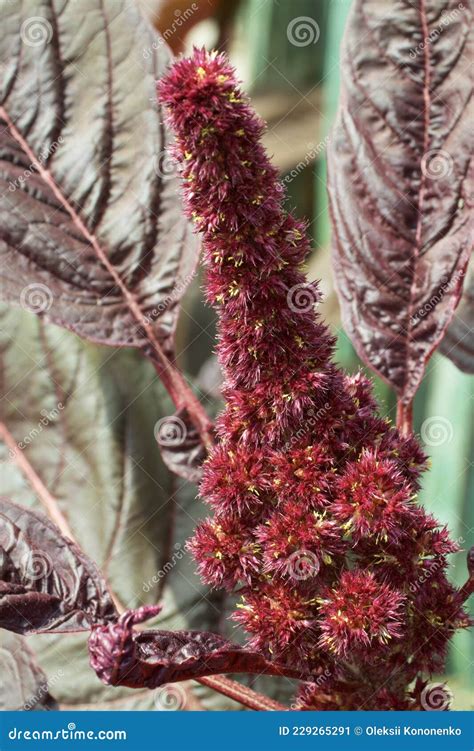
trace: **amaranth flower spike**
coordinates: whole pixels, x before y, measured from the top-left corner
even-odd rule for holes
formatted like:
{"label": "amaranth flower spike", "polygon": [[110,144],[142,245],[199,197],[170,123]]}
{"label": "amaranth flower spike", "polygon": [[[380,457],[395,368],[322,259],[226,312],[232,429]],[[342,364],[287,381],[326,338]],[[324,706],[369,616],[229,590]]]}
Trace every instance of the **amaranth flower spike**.
{"label": "amaranth flower spike", "polygon": [[218,444],[205,465],[200,491],[214,515],[199,526],[189,545],[204,581],[216,587],[238,588],[243,598],[235,617],[250,635],[250,646],[271,659],[302,666],[313,675],[326,675],[325,681],[305,686],[300,698],[300,708],[322,709],[405,709],[418,709],[423,680],[416,677],[443,668],[447,644],[454,631],[469,624],[462,607],[463,596],[446,580],[446,555],[458,549],[446,531],[414,501],[425,458],[414,436],[404,437],[377,413],[369,382],[361,375],[347,376],[331,361],[334,339],[313,308],[319,297],[317,284],[308,284],[301,268],[310,248],[304,225],[283,209],[283,187],[260,142],[264,126],[251,109],[225,56],[196,49],[191,59],[178,60],[158,88],[176,135],[176,156],[181,166],[187,212],[203,236],[207,299],[219,312],[218,354],[225,376],[224,396],[227,404],[217,423]]}

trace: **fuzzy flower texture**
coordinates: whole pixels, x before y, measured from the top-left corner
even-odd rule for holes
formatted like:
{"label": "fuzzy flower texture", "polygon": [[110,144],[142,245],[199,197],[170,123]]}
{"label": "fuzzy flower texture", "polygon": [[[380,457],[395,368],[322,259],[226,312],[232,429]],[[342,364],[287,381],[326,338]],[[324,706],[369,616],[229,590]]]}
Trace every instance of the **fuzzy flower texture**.
{"label": "fuzzy flower texture", "polygon": [[419,709],[422,690],[430,673],[442,670],[448,641],[456,629],[469,625],[460,594],[446,579],[447,555],[458,549],[438,522],[414,501],[426,460],[414,436],[404,437],[378,414],[369,381],[361,375],[345,375],[331,360],[335,341],[313,308],[320,297],[317,284],[308,284],[301,267],[310,249],[304,225],[283,209],[284,191],[260,141],[264,125],[249,106],[225,56],[196,49],[192,58],[178,60],[158,88],[176,136],[176,154],[182,174],[187,211],[203,236],[207,299],[219,312],[218,356],[225,376],[224,393],[226,406],[217,423],[218,442],[206,462],[200,492],[214,514],[200,525],[189,545],[203,580],[212,586],[238,592],[242,599],[233,617],[250,634],[250,646],[268,657],[306,670],[313,680],[303,685],[297,702],[300,709]]}

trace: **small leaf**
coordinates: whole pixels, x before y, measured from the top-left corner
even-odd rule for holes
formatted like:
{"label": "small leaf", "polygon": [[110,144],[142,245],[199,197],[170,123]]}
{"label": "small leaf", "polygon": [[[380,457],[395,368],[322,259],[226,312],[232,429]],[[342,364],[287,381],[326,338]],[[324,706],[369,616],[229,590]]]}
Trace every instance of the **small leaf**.
{"label": "small leaf", "polygon": [[59,8],[54,0],[45,0],[30,18],[22,0],[1,3],[0,79],[0,251],[2,258],[1,297],[98,343],[143,347],[160,360],[161,349],[171,350],[179,301],[192,277],[197,259],[197,241],[182,213],[174,170],[167,151],[170,140],[155,93],[155,85],[170,60],[166,45],[140,15],[135,3],[119,0],[86,0],[64,4]]}
{"label": "small leaf", "polygon": [[202,631],[169,631],[151,630],[135,632],[133,626],[147,618],[147,607],[137,611],[126,611],[116,623],[93,626],[89,641],[90,663],[103,683],[134,688],[154,688],[170,683],[223,673],[243,673],[281,675],[311,678],[295,668],[268,661],[260,653],[251,651],[233,643],[218,634]]}
{"label": "small leaf", "polygon": [[[215,633],[184,631],[178,632],[156,631],[140,631],[135,638],[135,643],[143,671],[155,685],[222,673],[242,673],[278,675],[284,675],[303,678],[302,671],[267,661],[262,655],[235,644]],[[154,683],[158,679],[158,684]]]}
{"label": "small leaf", "polygon": [[206,449],[186,410],[181,410],[175,415],[163,418],[155,425],[155,437],[160,448],[162,459],[170,470],[177,475],[191,482],[199,483],[202,473],[202,464],[207,454]]}
{"label": "small leaf", "polygon": [[0,497],[0,627],[21,634],[36,632],[82,630],[87,629],[91,623],[104,623],[118,616],[104,581],[95,566],[74,543],[61,535],[57,527],[42,514],[20,506]]}
{"label": "small leaf", "polygon": [[[334,266],[345,327],[360,356],[396,390],[402,403],[409,405],[421,380],[428,359],[441,340],[460,299],[463,277],[471,250],[472,232],[470,184],[472,180],[470,149],[472,122],[472,82],[469,71],[471,10],[464,4],[455,9],[448,0],[432,0],[398,3],[387,0],[355,0],[342,47],[342,89],[338,119],[329,144],[328,156],[330,200],[334,235]],[[449,14],[449,22],[443,23],[443,13]]]}
{"label": "small leaf", "polygon": [[58,709],[57,704],[49,692],[46,676],[38,664],[34,653],[29,647],[25,638],[11,632],[0,630],[0,673],[2,677],[0,684],[0,711],[39,710]]}

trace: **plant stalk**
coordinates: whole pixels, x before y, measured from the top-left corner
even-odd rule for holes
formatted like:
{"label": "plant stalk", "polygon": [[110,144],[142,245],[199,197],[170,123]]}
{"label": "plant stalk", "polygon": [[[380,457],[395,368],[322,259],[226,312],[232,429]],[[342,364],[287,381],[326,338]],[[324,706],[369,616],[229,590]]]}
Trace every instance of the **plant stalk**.
{"label": "plant stalk", "polygon": [[398,430],[404,435],[410,435],[413,431],[413,402],[411,401],[407,403],[402,401],[401,399],[398,399],[397,404],[397,413],[396,422]]}
{"label": "plant stalk", "polygon": [[205,685],[250,709],[257,711],[289,711],[286,706],[257,692],[252,689],[222,675],[215,675],[196,679],[198,683]]}

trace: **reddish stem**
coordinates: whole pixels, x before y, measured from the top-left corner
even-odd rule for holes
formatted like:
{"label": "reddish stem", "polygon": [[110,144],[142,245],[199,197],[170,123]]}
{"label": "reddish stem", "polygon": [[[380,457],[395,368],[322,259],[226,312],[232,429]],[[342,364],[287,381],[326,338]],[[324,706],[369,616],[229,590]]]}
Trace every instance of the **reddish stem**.
{"label": "reddish stem", "polygon": [[187,412],[191,421],[198,432],[206,448],[210,449],[214,442],[212,434],[212,423],[207,414],[204,408],[186,381],[183,375],[164,355],[158,357],[155,349],[149,348],[144,348],[144,352],[152,362],[159,377],[179,411],[185,409]]}
{"label": "reddish stem", "polygon": [[75,541],[72,531],[67,520],[64,516],[59,507],[57,500],[53,497],[23,453],[18,446],[13,436],[4,424],[0,421],[0,439],[4,441],[10,452],[11,456],[36,494],[53,522],[60,530],[63,535],[73,541]]}
{"label": "reddish stem", "polygon": [[288,711],[287,707],[233,680],[221,675],[215,675],[197,679],[198,683],[205,685],[222,694],[240,703],[250,709],[257,711]]}
{"label": "reddish stem", "polygon": [[396,419],[397,427],[403,435],[410,435],[413,431],[413,401],[406,403],[399,399],[397,403],[397,417]]}

